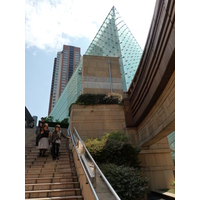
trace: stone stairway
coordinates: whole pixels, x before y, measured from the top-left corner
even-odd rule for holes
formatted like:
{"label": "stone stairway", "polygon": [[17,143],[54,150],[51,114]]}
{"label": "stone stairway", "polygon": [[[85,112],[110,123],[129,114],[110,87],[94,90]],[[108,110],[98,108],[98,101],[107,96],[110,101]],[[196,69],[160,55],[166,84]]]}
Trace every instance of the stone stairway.
{"label": "stone stairway", "polygon": [[62,141],[60,149],[60,155],[58,160],[53,161],[49,149],[46,153],[44,157],[39,157],[39,150],[36,149],[35,144],[35,137],[29,137],[30,140],[27,142],[26,140],[25,151],[25,198],[27,199],[48,200],[52,199],[61,200],[83,200],[81,193],[80,185],[78,181],[76,170],[74,164],[72,153],[67,149],[66,144],[66,139],[62,137]]}

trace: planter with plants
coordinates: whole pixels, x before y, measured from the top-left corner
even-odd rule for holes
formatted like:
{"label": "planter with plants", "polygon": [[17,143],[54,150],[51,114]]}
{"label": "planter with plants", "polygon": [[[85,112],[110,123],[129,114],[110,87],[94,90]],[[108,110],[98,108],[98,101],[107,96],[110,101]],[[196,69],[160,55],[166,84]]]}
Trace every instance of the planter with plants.
{"label": "planter with plants", "polygon": [[141,149],[134,148],[130,141],[130,138],[124,133],[119,131],[117,132],[113,132],[109,134],[105,134],[100,140],[96,139],[88,139],[85,143],[88,150],[94,159],[98,164],[104,174],[114,189],[122,200],[137,200],[143,198],[145,194],[147,187],[148,179],[145,177],[143,177],[140,168],[140,164],[138,155]]}

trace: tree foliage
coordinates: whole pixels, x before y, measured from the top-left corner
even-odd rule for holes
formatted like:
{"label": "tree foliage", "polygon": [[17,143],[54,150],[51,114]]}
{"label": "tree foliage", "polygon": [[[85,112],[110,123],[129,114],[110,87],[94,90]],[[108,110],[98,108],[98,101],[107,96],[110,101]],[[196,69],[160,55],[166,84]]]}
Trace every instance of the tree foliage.
{"label": "tree foliage", "polygon": [[53,116],[47,116],[49,117],[44,117],[43,120],[45,122],[53,122]]}
{"label": "tree foliage", "polygon": [[147,186],[148,179],[143,177],[141,173],[140,166],[139,156],[140,149],[134,147],[131,143],[130,137],[124,133],[120,131],[116,132],[109,133],[105,134],[100,140],[96,138],[94,139],[88,139],[85,143],[88,150],[94,159],[99,165],[102,171],[114,189],[122,200],[134,200],[139,199],[144,196]]}
{"label": "tree foliage", "polygon": [[114,164],[103,164],[102,166],[101,164],[101,169],[104,174],[110,183],[121,199],[122,200],[137,200],[143,197],[147,188],[148,179],[143,177],[140,170],[136,168],[124,166],[118,166]]}
{"label": "tree foliage", "polygon": [[109,134],[107,134],[99,140],[97,138],[95,139],[88,139],[86,142],[86,146],[88,150],[91,154],[97,163],[113,163],[117,165],[123,165],[130,166],[138,168],[140,168],[140,163],[138,155],[139,155],[140,149],[138,148],[134,148],[132,144],[129,136],[128,136],[124,133],[120,131],[116,132],[113,132]]}

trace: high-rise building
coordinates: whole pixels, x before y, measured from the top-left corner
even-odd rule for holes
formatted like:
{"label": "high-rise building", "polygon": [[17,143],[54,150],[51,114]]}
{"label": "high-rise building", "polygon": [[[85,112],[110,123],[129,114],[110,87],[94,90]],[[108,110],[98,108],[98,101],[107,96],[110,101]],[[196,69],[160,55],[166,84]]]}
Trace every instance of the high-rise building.
{"label": "high-rise building", "polygon": [[[86,55],[96,56],[115,57],[119,59],[119,64],[121,76],[123,90],[125,93],[128,89],[134,76],[140,61],[142,54],[142,50],[140,46],[119,14],[115,7],[113,6],[100,28],[87,50],[85,54]],[[57,119],[61,120],[67,117],[69,118],[68,114],[70,105],[76,101],[78,97],[82,92],[82,68],[83,60],[82,58],[73,75],[64,90],[62,94],[58,100],[55,106],[49,115],[53,116],[56,120]]]}
{"label": "high-rise building", "polygon": [[72,46],[63,45],[63,49],[62,54],[63,55],[61,69],[61,75],[59,92],[59,96],[60,96],[65,88],[66,85],[69,81],[73,73],[77,67],[80,61],[80,48]]}
{"label": "high-rise building", "polygon": [[57,53],[57,57],[54,60],[54,64],[53,71],[51,88],[49,106],[49,110],[48,114],[49,114],[55,105],[60,96],[64,90],[71,77],[73,73],[76,69],[80,61],[81,56],[80,53],[80,48],[72,46],[64,45],[63,44],[63,49],[62,51]]}

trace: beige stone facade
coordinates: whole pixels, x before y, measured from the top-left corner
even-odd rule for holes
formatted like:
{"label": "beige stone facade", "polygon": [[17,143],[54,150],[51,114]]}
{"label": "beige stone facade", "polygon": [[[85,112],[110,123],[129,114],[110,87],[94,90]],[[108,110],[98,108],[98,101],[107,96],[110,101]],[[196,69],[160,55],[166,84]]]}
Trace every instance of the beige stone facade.
{"label": "beige stone facade", "polygon": [[175,180],[174,175],[175,166],[174,165],[171,154],[171,149],[170,149],[167,137],[165,137],[156,143],[152,145],[148,148],[143,148],[139,156],[141,161],[141,166],[145,176],[149,178],[148,189],[149,191],[159,189],[168,188],[172,188],[172,184]]}
{"label": "beige stone facade", "polygon": [[149,146],[155,143],[168,135],[175,130],[175,70],[171,77],[164,90],[155,104],[151,110],[142,122],[138,127],[139,146]]}
{"label": "beige stone facade", "polygon": [[83,57],[82,74],[82,94],[90,93],[95,94],[106,94],[111,92],[110,76],[109,71],[109,67],[108,60],[110,60],[111,77],[112,83],[112,92],[122,94],[123,92],[121,76],[120,68],[119,63],[119,58],[117,57],[94,56],[92,56],[84,55]]}
{"label": "beige stone facade", "polygon": [[124,113],[123,106],[117,105],[97,105],[93,106],[87,105],[89,106],[79,105],[72,105],[70,119],[70,130],[73,131],[74,126],[77,130],[82,139],[85,140],[88,138],[99,138],[103,136],[105,132],[118,131],[118,130],[123,131],[125,131],[125,118]]}

